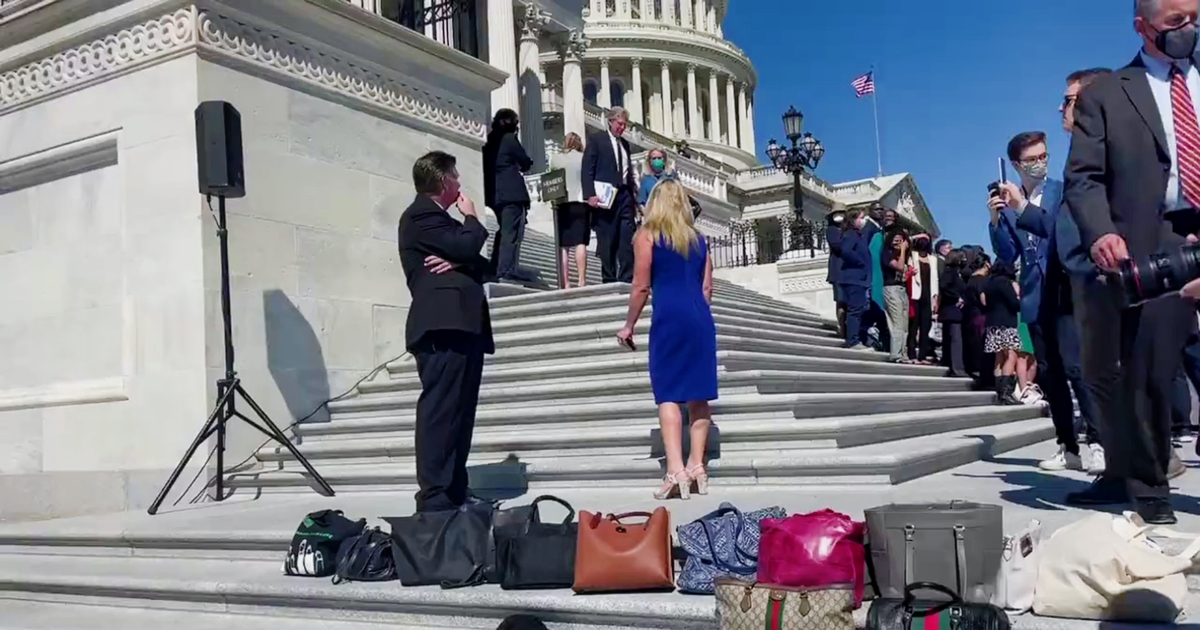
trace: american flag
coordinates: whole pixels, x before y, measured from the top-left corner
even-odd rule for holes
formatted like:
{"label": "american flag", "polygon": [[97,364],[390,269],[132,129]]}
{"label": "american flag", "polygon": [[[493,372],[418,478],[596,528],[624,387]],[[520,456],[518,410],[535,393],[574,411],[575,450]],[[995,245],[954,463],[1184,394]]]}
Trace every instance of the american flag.
{"label": "american flag", "polygon": [[852,83],[858,98],[875,93],[875,84],[872,71],[855,79]]}

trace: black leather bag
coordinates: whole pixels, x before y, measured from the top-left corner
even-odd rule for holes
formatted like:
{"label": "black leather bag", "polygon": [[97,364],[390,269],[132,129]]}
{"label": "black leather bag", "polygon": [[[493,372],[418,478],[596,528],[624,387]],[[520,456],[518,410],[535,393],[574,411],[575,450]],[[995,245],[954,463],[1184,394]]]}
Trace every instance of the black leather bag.
{"label": "black leather bag", "polygon": [[[575,521],[575,511],[569,503],[553,496],[540,496],[532,503],[526,521],[517,525],[496,529],[497,575],[502,588],[508,590],[570,588],[574,580],[576,546],[578,535],[578,525]],[[566,517],[560,524],[545,524],[538,522],[537,505],[543,502],[555,502],[569,510]]]}
{"label": "black leather bag", "polygon": [[392,548],[393,544],[390,536],[376,527],[365,531],[357,537],[346,541],[338,551],[337,566],[332,580],[335,585],[344,582],[375,582],[396,580],[396,573]]}
{"label": "black leather bag", "polygon": [[383,518],[391,527],[396,572],[403,586],[439,585],[446,589],[483,584],[488,581],[489,573],[494,572],[494,553],[492,533],[496,511],[493,503],[466,504],[455,510],[432,512],[421,512],[409,517],[387,517]]}
{"label": "black leather bag", "polygon": [[[990,604],[964,602],[954,591],[935,583],[922,582],[905,586],[903,599],[878,599],[872,602],[868,612],[866,628],[870,630],[913,630],[915,619],[918,630],[931,627],[958,630],[1010,630],[1009,618],[1003,610]],[[920,590],[935,591],[941,596],[948,597],[949,601],[916,599],[915,592]]]}

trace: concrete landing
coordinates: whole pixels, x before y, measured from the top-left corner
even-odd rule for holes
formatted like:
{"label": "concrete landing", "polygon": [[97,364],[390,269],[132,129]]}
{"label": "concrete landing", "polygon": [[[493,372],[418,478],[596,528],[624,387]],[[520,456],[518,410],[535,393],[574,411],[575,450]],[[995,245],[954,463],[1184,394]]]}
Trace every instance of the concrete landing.
{"label": "concrete landing", "polygon": [[[308,630],[301,617],[330,619],[330,628],[372,630],[385,622],[390,628],[492,628],[508,613],[528,611],[541,615],[559,628],[714,628],[712,598],[674,594],[575,596],[568,591],[505,592],[491,586],[457,591],[401,587],[398,582],[334,586],[327,580],[282,577],[279,566],[286,543],[305,512],[330,507],[344,510],[351,517],[407,515],[414,507],[409,493],[344,493],[330,500],[314,495],[280,496],[193,506],[151,517],[141,512],[0,526],[0,628],[164,627],[168,624],[190,629],[216,627],[226,614],[261,615],[255,627]],[[675,525],[692,520],[727,500],[745,510],[779,504],[793,514],[829,507],[861,518],[864,509],[884,503],[966,499],[1003,504],[1007,530],[1014,530],[1036,517],[1050,532],[1089,513],[1060,503],[1066,492],[1083,488],[1090,478],[1081,473],[1045,473],[1036,469],[1036,461],[1053,453],[1053,444],[1042,444],[896,486],[871,487],[722,487],[716,479],[709,496],[662,503],[671,510]],[[609,512],[653,509],[658,504],[647,489],[564,489],[554,492],[580,509]],[[1176,480],[1175,506],[1180,518],[1179,530],[1200,533],[1200,470]],[[1040,618],[1025,615],[1013,619],[1018,629],[1097,629],[1098,623]],[[144,627],[130,611],[99,608],[92,624],[84,625],[71,614],[91,615],[89,606],[147,607]],[[561,508],[549,505],[543,513],[544,521],[562,517]],[[1181,453],[1190,467],[1198,464],[1189,448]],[[1200,622],[1200,607],[1180,623]],[[535,492],[512,499],[512,504],[529,503]],[[235,623],[221,626],[241,630]]]}

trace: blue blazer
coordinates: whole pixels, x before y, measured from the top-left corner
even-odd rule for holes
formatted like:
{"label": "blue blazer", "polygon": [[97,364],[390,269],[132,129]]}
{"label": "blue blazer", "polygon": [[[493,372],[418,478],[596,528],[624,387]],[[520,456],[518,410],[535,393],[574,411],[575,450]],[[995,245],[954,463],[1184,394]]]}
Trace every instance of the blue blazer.
{"label": "blue blazer", "polygon": [[854,229],[849,229],[843,233],[841,243],[841,256],[842,264],[839,283],[845,285],[868,287],[871,285],[872,258],[869,248],[869,239],[864,233]]}
{"label": "blue blazer", "polygon": [[[999,222],[995,225],[989,224],[989,232],[996,258],[1014,265],[1019,258],[1021,268],[1019,282],[1021,289],[1021,319],[1027,323],[1036,322],[1041,311],[1046,278],[1053,276],[1051,266],[1057,264],[1057,224],[1063,193],[1063,183],[1057,180],[1047,179],[1044,185],[1040,207],[1030,203],[1020,215],[1012,207],[1001,210]],[[1030,244],[1032,236],[1038,238],[1036,246]],[[1048,301],[1047,306],[1057,305]]]}

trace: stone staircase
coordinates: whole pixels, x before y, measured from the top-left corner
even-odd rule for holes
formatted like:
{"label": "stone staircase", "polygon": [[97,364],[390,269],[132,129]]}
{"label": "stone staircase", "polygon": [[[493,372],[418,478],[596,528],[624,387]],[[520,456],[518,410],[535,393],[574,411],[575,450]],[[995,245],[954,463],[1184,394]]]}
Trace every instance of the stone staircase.
{"label": "stone staircase", "polygon": [[[881,353],[843,349],[833,322],[719,279],[714,286],[713,311],[718,335],[720,399],[713,403],[715,424],[710,441],[710,474],[722,484],[896,484],[1054,436],[1039,407],[995,406],[993,393],[972,391],[970,380],[945,378],[941,367],[890,364]],[[638,350],[632,353],[614,341],[627,313],[629,284],[597,285],[557,292],[507,286],[511,294],[490,299],[497,351],[485,364],[471,463],[473,490],[503,496],[531,487],[649,487],[664,474],[656,413],[647,371],[650,312],[644,314],[634,332]],[[360,386],[357,395],[331,404],[329,422],[303,424],[293,429],[304,453],[338,492],[415,488],[413,429],[420,384],[411,357],[389,364],[381,377]],[[230,486],[241,491],[310,492],[310,479],[286,449],[271,444],[256,453],[261,469],[230,475]],[[520,260],[546,286],[554,282],[553,240],[540,233],[528,232]]]}
{"label": "stone staircase", "polygon": [[[715,628],[712,598],[665,594],[572,597],[569,592],[505,592],[493,587],[447,591],[434,588],[403,588],[397,583],[340,585],[279,575],[282,552],[303,513],[332,506],[354,516],[398,515],[412,511],[414,410],[420,386],[411,359],[403,359],[359,387],[356,395],[330,405],[330,421],[294,427],[301,449],[338,492],[333,500],[315,495],[297,464],[277,446],[257,451],[257,468],[229,475],[234,494],[227,503],[199,505],[153,517],[140,513],[0,527],[0,630],[155,627],[202,629],[374,630],[386,628],[492,628],[507,614],[533,611],[562,629]],[[699,516],[726,500],[748,509],[779,503],[794,512],[830,505],[851,513],[892,500],[893,484],[906,482],[904,499],[988,498],[919,478],[1054,437],[1040,407],[998,407],[990,393],[972,391],[967,381],[945,378],[940,368],[889,364],[879,353],[841,349],[831,321],[726,282],[717,282],[712,303],[718,337],[720,392],[710,444],[712,495],[669,504],[676,525]],[[486,363],[470,467],[474,491],[526,501],[546,488],[582,509],[620,512],[653,508],[650,492],[663,472],[656,416],[647,373],[648,312],[638,327],[636,353],[618,347],[613,336],[623,321],[630,287],[617,284],[562,291],[544,291],[553,281],[553,243],[542,234],[528,233],[521,264],[539,273],[535,286],[493,285],[491,305],[498,350]],[[588,275],[598,282],[599,261],[593,260]],[[987,478],[977,470],[963,478]]]}

